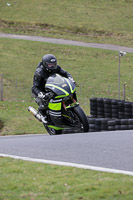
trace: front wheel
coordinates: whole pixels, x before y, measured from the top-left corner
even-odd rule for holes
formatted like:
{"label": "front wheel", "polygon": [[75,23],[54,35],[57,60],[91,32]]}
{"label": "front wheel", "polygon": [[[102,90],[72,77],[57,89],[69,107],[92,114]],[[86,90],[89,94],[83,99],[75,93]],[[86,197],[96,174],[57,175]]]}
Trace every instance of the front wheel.
{"label": "front wheel", "polygon": [[89,124],[86,116],[84,112],[81,108],[80,106],[77,106],[73,108],[74,113],[77,115],[79,122],[78,124],[81,131],[82,132],[88,132],[89,130]]}

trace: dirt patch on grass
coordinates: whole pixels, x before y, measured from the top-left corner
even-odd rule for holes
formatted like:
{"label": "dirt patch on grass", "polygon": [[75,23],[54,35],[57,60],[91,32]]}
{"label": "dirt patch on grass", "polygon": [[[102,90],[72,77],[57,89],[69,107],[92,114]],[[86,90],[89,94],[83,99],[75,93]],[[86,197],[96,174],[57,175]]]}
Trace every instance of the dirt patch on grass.
{"label": "dirt patch on grass", "polygon": [[20,22],[8,21],[4,20],[0,20],[0,27],[13,29],[17,30],[18,29],[22,31],[27,30],[28,32],[28,30],[30,31],[39,30],[37,29],[42,30],[47,30],[54,27],[53,26],[53,25],[46,24],[36,23],[32,23]]}
{"label": "dirt patch on grass", "polygon": [[20,32],[25,32],[30,33],[30,32],[34,34],[34,33],[38,32],[42,32],[42,33],[47,31],[48,32],[54,32],[65,33],[69,34],[68,33],[76,35],[91,36],[95,37],[100,36],[107,36],[111,37],[114,36],[114,33],[105,31],[103,29],[102,31],[96,30],[88,30],[88,28],[86,27],[81,27],[73,26],[71,27],[55,26],[51,24],[43,23],[35,23],[21,22],[17,22],[5,20],[0,20],[0,27],[1,29],[4,28],[12,30],[15,32],[19,31]]}

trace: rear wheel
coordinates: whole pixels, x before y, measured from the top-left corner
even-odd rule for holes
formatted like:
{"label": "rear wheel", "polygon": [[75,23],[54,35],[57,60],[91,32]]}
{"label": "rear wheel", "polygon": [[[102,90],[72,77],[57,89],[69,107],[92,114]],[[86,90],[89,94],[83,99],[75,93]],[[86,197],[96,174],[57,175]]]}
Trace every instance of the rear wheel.
{"label": "rear wheel", "polygon": [[62,130],[56,130],[53,128],[49,127],[46,125],[44,125],[47,131],[50,135],[58,135],[62,134]]}

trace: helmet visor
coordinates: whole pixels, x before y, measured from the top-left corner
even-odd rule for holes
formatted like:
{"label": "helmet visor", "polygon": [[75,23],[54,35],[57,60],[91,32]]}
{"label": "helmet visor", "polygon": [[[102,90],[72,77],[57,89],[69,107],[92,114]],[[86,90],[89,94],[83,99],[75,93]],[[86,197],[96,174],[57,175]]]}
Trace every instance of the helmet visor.
{"label": "helmet visor", "polygon": [[57,65],[56,61],[55,63],[47,63],[47,68],[50,69],[56,69]]}

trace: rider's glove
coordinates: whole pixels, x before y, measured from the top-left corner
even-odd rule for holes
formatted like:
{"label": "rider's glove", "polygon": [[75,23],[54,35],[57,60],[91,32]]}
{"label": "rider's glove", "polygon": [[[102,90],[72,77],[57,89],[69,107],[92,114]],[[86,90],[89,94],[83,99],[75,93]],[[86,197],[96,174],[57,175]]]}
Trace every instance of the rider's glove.
{"label": "rider's glove", "polygon": [[38,95],[39,98],[44,99],[45,98],[45,94],[43,92],[39,92]]}
{"label": "rider's glove", "polygon": [[51,92],[44,94],[43,92],[39,92],[38,97],[44,100],[47,100],[51,98],[53,94]]}
{"label": "rider's glove", "polygon": [[43,99],[47,100],[51,98],[52,97],[51,94],[53,93],[50,92],[45,94],[45,98]]}
{"label": "rider's glove", "polygon": [[75,85],[76,83],[72,77],[69,77],[69,81],[70,79]]}

